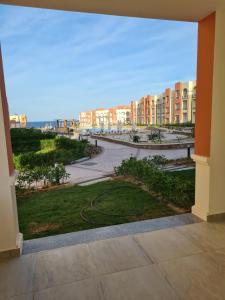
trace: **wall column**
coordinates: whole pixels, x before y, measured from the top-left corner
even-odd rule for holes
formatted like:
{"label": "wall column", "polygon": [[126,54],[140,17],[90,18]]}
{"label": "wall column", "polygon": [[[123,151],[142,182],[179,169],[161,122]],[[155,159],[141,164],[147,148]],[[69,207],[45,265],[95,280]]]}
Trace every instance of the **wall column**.
{"label": "wall column", "polygon": [[12,156],[12,150],[10,137],[9,124],[9,116],[8,107],[5,88],[3,66],[1,52],[0,48],[0,151],[0,218],[0,256],[12,256],[19,255],[21,251],[22,247],[22,236],[19,232],[15,188],[14,184],[15,180]]}
{"label": "wall column", "polygon": [[224,131],[225,127],[225,10],[221,9],[199,22],[198,47],[197,89],[196,110],[196,142],[195,153],[192,158],[196,161],[196,187],[195,206],[191,209],[194,214],[205,220],[212,221],[225,217],[225,135]]}

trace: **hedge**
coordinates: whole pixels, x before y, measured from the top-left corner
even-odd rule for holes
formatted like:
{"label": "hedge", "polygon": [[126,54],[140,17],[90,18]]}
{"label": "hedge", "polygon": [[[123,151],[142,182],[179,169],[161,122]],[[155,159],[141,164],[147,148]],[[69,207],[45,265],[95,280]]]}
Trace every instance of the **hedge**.
{"label": "hedge", "polygon": [[41,130],[30,128],[32,129],[20,128],[13,128],[10,130],[11,134],[11,139],[13,151],[14,154],[17,154],[26,152],[37,151],[41,150],[41,140],[43,140],[48,139],[48,140],[56,138],[56,134],[51,132],[47,132],[45,133],[41,132]]}
{"label": "hedge", "polygon": [[48,139],[40,141],[41,145],[41,151],[31,151],[23,153],[14,154],[14,162],[16,170],[21,170],[25,168],[31,169],[37,166],[52,166],[56,163],[61,163],[65,165],[70,163],[84,156],[85,149],[86,145],[85,143],[72,140],[63,137],[63,138],[60,137],[53,140],[48,140]]}
{"label": "hedge", "polygon": [[187,180],[182,180],[178,177],[171,176],[166,172],[160,169],[158,165],[153,162],[155,161],[153,158],[138,160],[135,158],[131,158],[122,162],[120,166],[115,168],[116,175],[131,176],[140,181],[144,183],[147,188],[151,191],[160,195],[165,200],[174,204],[179,207],[190,209],[194,202],[195,187],[195,183],[193,179]]}
{"label": "hedge", "polygon": [[39,130],[35,129],[12,129],[11,134],[13,147],[15,168],[18,170],[22,170],[26,168],[30,169],[34,168],[38,166],[52,166],[56,163],[69,164],[74,161],[84,156],[87,143],[85,142],[73,140],[65,137],[59,137],[54,133],[43,133]]}

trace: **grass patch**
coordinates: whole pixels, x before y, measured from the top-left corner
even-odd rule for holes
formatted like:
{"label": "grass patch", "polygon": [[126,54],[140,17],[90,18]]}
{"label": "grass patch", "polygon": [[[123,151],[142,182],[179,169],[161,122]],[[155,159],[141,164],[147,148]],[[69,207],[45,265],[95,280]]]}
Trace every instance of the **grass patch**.
{"label": "grass patch", "polygon": [[191,169],[187,170],[177,171],[171,172],[167,172],[167,174],[171,176],[178,177],[182,180],[187,181],[185,180],[189,180],[193,182],[195,181],[195,169]]}
{"label": "grass patch", "polygon": [[[175,214],[175,212],[164,203],[160,201],[136,185],[119,180],[98,183],[90,186],[82,187],[76,186],[41,192],[37,192],[26,196],[18,196],[18,209],[20,230],[24,235],[24,239],[29,239],[70,232],[117,224],[125,223],[142,220],[161,217]],[[106,191],[108,192],[99,198],[96,204],[97,209],[101,210],[104,214],[90,208],[89,204],[95,197],[101,194]],[[84,210],[85,216],[95,224],[86,223],[80,216],[80,212],[84,206]],[[115,215],[113,216],[108,216],[107,213]]]}

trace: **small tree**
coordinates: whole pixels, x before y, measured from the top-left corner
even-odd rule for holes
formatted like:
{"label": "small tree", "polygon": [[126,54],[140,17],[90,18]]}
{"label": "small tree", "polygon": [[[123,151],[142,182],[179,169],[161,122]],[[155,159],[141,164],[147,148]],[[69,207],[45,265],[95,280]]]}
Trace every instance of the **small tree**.
{"label": "small tree", "polygon": [[133,138],[133,142],[135,143],[139,143],[140,139],[140,136],[136,135],[134,135]]}

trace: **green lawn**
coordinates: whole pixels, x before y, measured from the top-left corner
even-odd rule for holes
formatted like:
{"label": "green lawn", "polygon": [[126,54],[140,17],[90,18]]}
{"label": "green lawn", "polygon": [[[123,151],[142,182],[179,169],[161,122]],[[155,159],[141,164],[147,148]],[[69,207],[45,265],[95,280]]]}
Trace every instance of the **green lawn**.
{"label": "green lawn", "polygon": [[[151,196],[136,185],[119,180],[104,182],[85,187],[75,186],[48,191],[36,192],[27,196],[18,197],[18,209],[20,230],[24,235],[24,239],[29,239],[82,230],[104,226],[161,217],[176,214],[173,210],[169,208],[166,204]],[[90,203],[96,196],[100,196],[95,203],[95,209],[91,208]],[[84,221],[80,215],[81,210],[86,219],[88,219],[89,223]]]}
{"label": "green lawn", "polygon": [[168,172],[168,174],[172,175],[170,176],[175,176],[180,178],[184,180],[184,181],[189,180],[193,182],[194,180],[195,182],[195,169],[192,169],[188,170],[178,171],[172,172]]}

